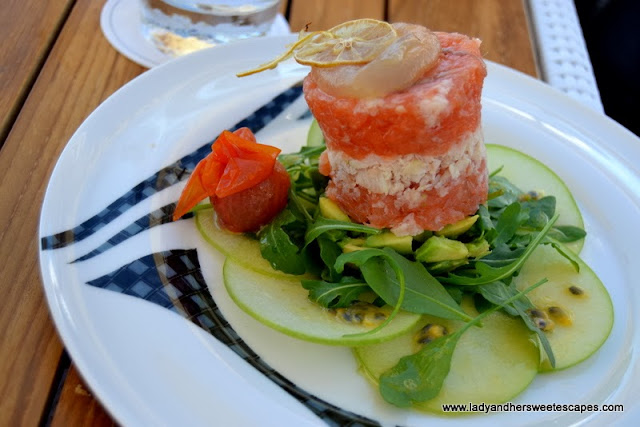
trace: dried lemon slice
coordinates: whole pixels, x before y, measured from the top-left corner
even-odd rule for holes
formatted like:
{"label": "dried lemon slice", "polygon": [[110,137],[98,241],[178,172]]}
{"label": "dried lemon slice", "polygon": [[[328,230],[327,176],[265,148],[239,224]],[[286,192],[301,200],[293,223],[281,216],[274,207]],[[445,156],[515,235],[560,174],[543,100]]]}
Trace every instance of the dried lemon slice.
{"label": "dried lemon slice", "polygon": [[390,45],[397,36],[396,31],[389,23],[372,19],[361,19],[343,23],[313,37],[310,43],[302,44],[294,53],[294,58],[301,64],[319,67],[330,67],[340,65],[348,65],[365,64],[371,61]]}
{"label": "dried lemon slice", "polygon": [[301,31],[299,35],[299,39],[295,42],[287,46],[288,49],[285,52],[274,59],[266,63],[259,65],[257,68],[240,73],[236,74],[237,77],[242,77],[261,72],[266,70],[275,68],[279,63],[288,59],[294,54],[294,51],[302,45],[309,42],[313,36],[317,35],[319,32],[306,33]]}
{"label": "dried lemon slice", "polygon": [[371,61],[395,40],[397,36],[395,29],[387,22],[370,19],[359,19],[340,24],[327,31],[307,32],[302,31],[297,41],[289,46],[285,52],[273,60],[263,64],[254,69],[236,74],[239,78],[274,68],[281,62],[293,56],[301,64],[322,67],[331,67],[341,65],[348,65],[365,64]]}

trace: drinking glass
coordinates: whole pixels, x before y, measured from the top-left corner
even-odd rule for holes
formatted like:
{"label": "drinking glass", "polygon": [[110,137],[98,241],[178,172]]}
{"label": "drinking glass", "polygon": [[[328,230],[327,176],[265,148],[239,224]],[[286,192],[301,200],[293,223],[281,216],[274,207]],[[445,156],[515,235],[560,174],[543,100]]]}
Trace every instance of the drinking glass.
{"label": "drinking glass", "polygon": [[163,52],[176,56],[211,46],[237,40],[265,35],[270,28],[279,10],[280,0],[141,0],[141,17],[143,34]]}

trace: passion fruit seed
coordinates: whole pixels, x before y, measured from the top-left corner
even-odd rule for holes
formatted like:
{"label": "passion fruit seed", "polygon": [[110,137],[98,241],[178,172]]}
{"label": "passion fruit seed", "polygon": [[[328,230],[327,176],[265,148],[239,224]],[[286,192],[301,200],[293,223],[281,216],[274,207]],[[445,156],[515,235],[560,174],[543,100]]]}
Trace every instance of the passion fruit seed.
{"label": "passion fruit seed", "polygon": [[579,296],[583,296],[585,293],[583,289],[577,286],[573,285],[570,285],[568,289],[571,294],[574,295]]}
{"label": "passion fruit seed", "polygon": [[372,304],[361,301],[356,301],[348,307],[342,308],[330,309],[329,312],[335,316],[340,321],[352,324],[358,324],[369,327],[379,325],[387,318],[388,314],[382,309]]}
{"label": "passion fruit seed", "polygon": [[544,193],[541,191],[536,191],[532,190],[524,194],[519,197],[519,201],[523,202],[528,201],[532,201],[538,200],[544,197]]}
{"label": "passion fruit seed", "polygon": [[538,309],[529,309],[527,312],[537,327],[541,330],[547,332],[553,330],[556,324],[549,318],[545,312]]}
{"label": "passion fruit seed", "polygon": [[448,333],[447,329],[443,326],[438,324],[433,324],[429,323],[422,328],[416,335],[416,342],[419,344],[427,344],[438,338],[442,337]]}
{"label": "passion fruit seed", "polygon": [[555,306],[551,306],[546,309],[552,319],[557,323],[563,326],[568,326],[572,325],[572,320],[570,316],[566,311],[559,307]]}

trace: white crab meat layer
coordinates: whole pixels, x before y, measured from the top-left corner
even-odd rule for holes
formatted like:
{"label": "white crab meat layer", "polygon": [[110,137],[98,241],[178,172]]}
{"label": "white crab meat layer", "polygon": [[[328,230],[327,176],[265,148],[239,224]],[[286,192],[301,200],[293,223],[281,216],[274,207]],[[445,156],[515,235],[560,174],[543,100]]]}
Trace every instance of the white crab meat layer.
{"label": "white crab meat layer", "polygon": [[425,193],[435,190],[439,196],[444,197],[459,178],[467,176],[467,171],[480,166],[486,156],[481,126],[476,131],[468,133],[445,154],[434,156],[412,154],[389,157],[371,154],[361,159],[356,159],[340,151],[334,150],[328,151],[328,159],[331,166],[331,177],[334,185],[346,192],[359,189],[365,189],[374,194],[395,196],[396,206],[414,209],[422,204]]}

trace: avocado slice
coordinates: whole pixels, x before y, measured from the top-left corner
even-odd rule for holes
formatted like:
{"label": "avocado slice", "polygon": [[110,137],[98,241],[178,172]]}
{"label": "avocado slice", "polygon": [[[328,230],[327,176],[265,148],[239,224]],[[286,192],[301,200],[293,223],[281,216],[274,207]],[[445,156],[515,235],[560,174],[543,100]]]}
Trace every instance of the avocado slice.
{"label": "avocado slice", "polygon": [[412,236],[397,236],[391,232],[388,231],[375,235],[368,236],[365,242],[365,246],[373,248],[379,248],[388,247],[393,249],[397,252],[403,254],[410,254],[413,252],[412,245],[413,240]]}
{"label": "avocado slice", "polygon": [[468,243],[464,243],[469,253],[468,255],[469,257],[480,258],[490,253],[490,248],[489,244],[486,239],[480,238]]}
{"label": "avocado slice", "polygon": [[454,238],[462,234],[470,229],[475,223],[479,217],[479,215],[474,215],[465,218],[452,224],[447,225],[440,230],[435,232],[436,235],[450,238]]}
{"label": "avocado slice", "polygon": [[339,206],[333,201],[326,197],[320,197],[319,199],[318,206],[320,210],[321,215],[326,218],[331,219],[348,222],[352,222],[351,221],[347,214],[343,212]]}
{"label": "avocado slice", "polygon": [[421,246],[416,251],[415,256],[417,260],[424,262],[430,262],[450,261],[462,259],[466,259],[469,255],[469,251],[464,243],[444,237],[436,236],[432,236]]}
{"label": "avocado slice", "polygon": [[338,244],[344,253],[348,253],[356,251],[365,249],[364,244],[365,246],[365,238],[348,238],[341,240]]}

